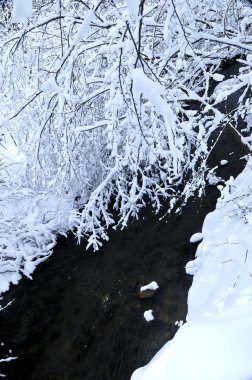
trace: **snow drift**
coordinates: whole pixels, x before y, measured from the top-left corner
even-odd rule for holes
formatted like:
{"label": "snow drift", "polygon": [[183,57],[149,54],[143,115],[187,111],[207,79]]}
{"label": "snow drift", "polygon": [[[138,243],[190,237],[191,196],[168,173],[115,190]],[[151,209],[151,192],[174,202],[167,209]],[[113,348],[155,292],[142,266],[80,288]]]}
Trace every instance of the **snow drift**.
{"label": "snow drift", "polygon": [[184,379],[193,380],[248,380],[252,378],[252,364],[251,360],[252,344],[252,194],[252,162],[250,158],[244,171],[234,181],[232,177],[227,183],[221,194],[214,212],[208,214],[204,222],[202,230],[204,238],[198,247],[195,260],[188,263],[186,269],[190,274],[194,274],[193,283],[188,296],[188,312],[187,323],[180,328],[173,340],[167,343],[146,367],[138,369],[133,375],[131,380],[180,380]]}

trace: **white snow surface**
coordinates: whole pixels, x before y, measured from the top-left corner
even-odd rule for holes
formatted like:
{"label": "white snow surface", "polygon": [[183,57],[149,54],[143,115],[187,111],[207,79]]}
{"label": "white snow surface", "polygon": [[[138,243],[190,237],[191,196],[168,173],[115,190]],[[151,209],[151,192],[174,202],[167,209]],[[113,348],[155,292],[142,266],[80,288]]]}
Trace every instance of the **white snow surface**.
{"label": "white snow surface", "polygon": [[13,9],[13,13],[12,17],[14,22],[20,22],[27,18],[32,16],[33,9],[32,11],[32,0],[14,0]]}
{"label": "white snow surface", "polygon": [[153,320],[154,320],[153,312],[154,311],[150,309],[150,310],[145,311],[144,314],[144,318],[145,318],[147,322],[149,322]]}
{"label": "white snow surface", "polygon": [[184,321],[182,320],[178,321],[177,322],[176,320],[175,325],[181,327],[184,323]]}
{"label": "white snow surface", "polygon": [[213,186],[217,185],[221,182],[223,181],[221,177],[219,177],[213,172],[209,172],[207,175],[206,179],[209,184]]}
{"label": "white snow surface", "polygon": [[219,82],[222,81],[223,81],[224,77],[224,75],[216,73],[213,75],[213,78],[214,80]]}
{"label": "white snow surface", "polygon": [[230,179],[223,190],[217,203],[216,210],[206,216],[202,230],[205,239],[198,246],[195,260],[188,263],[186,269],[188,273],[194,274],[193,283],[188,296],[188,310],[187,323],[180,327],[173,340],[169,341],[157,354],[147,366],[139,369],[133,373],[131,380],[183,380],[252,380],[252,363],[251,359],[252,345],[252,206],[252,162],[250,158],[244,171],[234,180]]}
{"label": "white snow surface", "polygon": [[220,161],[220,165],[223,166],[224,166],[228,165],[229,161],[224,159]]}
{"label": "white snow surface", "polygon": [[190,243],[195,243],[201,241],[203,238],[203,234],[199,232],[194,234],[193,234],[190,239]]}
{"label": "white snow surface", "polygon": [[47,259],[52,254],[52,248],[56,245],[57,234],[65,234],[72,226],[73,197],[70,195],[63,195],[61,199],[58,195],[47,192],[39,192],[24,188],[11,190],[8,188],[1,188],[0,211],[1,218],[0,223],[0,294],[9,290],[10,284],[17,284],[23,275],[30,278],[37,265]]}
{"label": "white snow surface", "polygon": [[148,290],[157,290],[159,288],[159,284],[158,286],[157,282],[153,281],[147,285],[140,287],[140,291],[142,292]]}
{"label": "white snow surface", "polygon": [[126,0],[126,4],[129,11],[134,17],[135,18],[137,18],[139,13],[140,0]]}
{"label": "white snow surface", "polygon": [[247,380],[251,379],[252,370],[251,351],[252,328],[251,330],[252,305],[244,305],[236,308],[227,310],[211,317],[205,317],[197,318],[187,323],[181,327],[172,342],[164,347],[165,349],[155,356],[149,365],[145,368],[140,369],[134,373],[131,380],[181,380],[185,379],[190,380]]}

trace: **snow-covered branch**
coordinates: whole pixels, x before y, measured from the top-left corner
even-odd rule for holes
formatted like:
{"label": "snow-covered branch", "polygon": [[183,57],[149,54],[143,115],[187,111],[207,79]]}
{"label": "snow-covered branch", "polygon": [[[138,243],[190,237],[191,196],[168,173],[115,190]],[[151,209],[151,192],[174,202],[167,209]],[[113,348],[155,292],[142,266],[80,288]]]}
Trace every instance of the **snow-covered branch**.
{"label": "snow-covered branch", "polygon": [[[100,1],[54,0],[51,5],[38,2],[23,28],[10,30],[1,41],[1,76],[6,78],[0,85],[0,99],[2,106],[1,129],[5,146],[11,142],[23,157],[12,174],[15,183],[23,183],[34,191],[52,191],[57,194],[81,198],[81,211],[75,211],[73,218],[79,236],[88,235],[89,242],[96,250],[101,243],[101,239],[107,239],[107,230],[110,225],[126,226],[130,219],[135,217],[148,199],[158,211],[164,198],[170,198],[170,208],[182,203],[204,186],[212,133],[222,122],[237,118],[240,112],[250,112],[250,102],[245,102],[245,93],[251,86],[251,53],[252,39],[249,28],[252,10],[240,1],[184,2],[163,0],[157,5],[156,0],[134,1]],[[231,83],[219,74],[223,59],[243,55],[244,69]],[[238,91],[243,91],[235,111],[227,115],[222,114],[220,107],[225,98]],[[220,82],[213,93],[213,83]]]}

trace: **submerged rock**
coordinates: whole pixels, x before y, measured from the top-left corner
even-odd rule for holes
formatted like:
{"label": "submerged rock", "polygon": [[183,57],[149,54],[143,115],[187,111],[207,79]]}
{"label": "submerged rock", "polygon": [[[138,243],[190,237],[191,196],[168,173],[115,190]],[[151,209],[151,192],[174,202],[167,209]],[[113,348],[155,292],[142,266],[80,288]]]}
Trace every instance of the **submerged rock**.
{"label": "submerged rock", "polygon": [[140,288],[139,297],[139,298],[144,299],[152,297],[157,293],[159,289],[159,285],[154,281],[149,284]]}
{"label": "submerged rock", "polygon": [[220,161],[220,166],[227,166],[229,163],[229,161],[224,159]]}
{"label": "submerged rock", "polygon": [[153,312],[154,311],[150,309],[150,310],[145,311],[144,313],[144,317],[147,322],[153,321],[154,319]]}

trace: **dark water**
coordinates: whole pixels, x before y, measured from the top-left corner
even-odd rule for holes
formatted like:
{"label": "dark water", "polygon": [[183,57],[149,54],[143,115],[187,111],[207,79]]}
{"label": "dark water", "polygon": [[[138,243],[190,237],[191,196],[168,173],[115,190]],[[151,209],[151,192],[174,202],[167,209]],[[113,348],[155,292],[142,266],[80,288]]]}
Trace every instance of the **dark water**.
{"label": "dark water", "polygon": [[[98,253],[85,253],[85,242],[77,247],[74,238],[62,239],[47,262],[41,264],[34,274],[33,281],[24,279],[4,297],[4,304],[14,300],[11,306],[0,312],[0,345],[0,359],[8,355],[17,356],[18,359],[9,363],[0,363],[0,373],[8,374],[8,380],[129,380],[132,373],[138,367],[146,364],[165,342],[173,337],[177,329],[174,322],[186,319],[188,290],[191,284],[191,277],[186,275],[184,268],[186,263],[194,258],[196,246],[189,243],[190,235],[201,230],[205,215],[214,208],[219,192],[216,187],[208,186],[205,197],[195,199],[188,203],[182,215],[160,218],[162,213],[156,217],[148,207],[144,212],[139,221],[132,222],[125,231],[111,231],[110,239]],[[225,179],[240,173],[244,167],[246,161],[240,159],[247,151],[226,127],[209,159],[209,166],[214,167],[223,159],[230,161],[227,167],[219,167],[216,174]],[[139,287],[155,280],[160,285],[160,291],[151,299],[139,299],[138,294]],[[148,324],[143,317],[144,310],[153,309],[155,319]],[[233,103],[232,107],[238,101],[233,97]]]}

